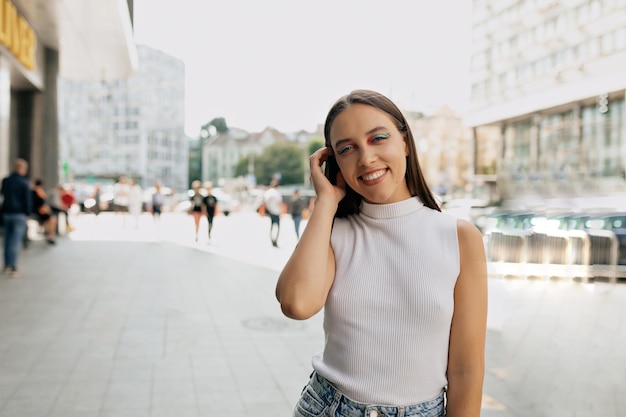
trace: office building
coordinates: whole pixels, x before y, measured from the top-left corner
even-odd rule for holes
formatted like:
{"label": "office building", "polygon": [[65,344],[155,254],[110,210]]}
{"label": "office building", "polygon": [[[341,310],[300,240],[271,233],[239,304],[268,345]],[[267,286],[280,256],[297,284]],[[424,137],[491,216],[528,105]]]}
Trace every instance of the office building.
{"label": "office building", "polygon": [[476,178],[496,178],[499,193],[504,200],[515,199],[543,200],[590,196],[618,198],[626,186],[626,108],[624,98],[626,86],[626,0],[474,0],[471,73],[472,90],[470,111],[466,121],[472,127],[476,146],[475,167]]}
{"label": "office building", "polygon": [[181,60],[149,47],[138,45],[138,70],[130,77],[109,82],[61,80],[59,88],[60,138],[61,175],[67,182],[114,183],[120,176],[133,177],[144,188],[152,186],[158,181],[167,186],[182,190],[188,187],[188,140],[184,133],[184,65]]}
{"label": "office building", "polygon": [[59,139],[57,95],[57,81],[59,77],[76,80],[95,80],[106,82],[130,76],[137,66],[137,53],[132,34],[133,0],[0,0],[0,175],[4,177],[11,169],[11,163],[17,157],[25,158],[30,164],[29,177],[42,178],[51,186],[59,181]]}

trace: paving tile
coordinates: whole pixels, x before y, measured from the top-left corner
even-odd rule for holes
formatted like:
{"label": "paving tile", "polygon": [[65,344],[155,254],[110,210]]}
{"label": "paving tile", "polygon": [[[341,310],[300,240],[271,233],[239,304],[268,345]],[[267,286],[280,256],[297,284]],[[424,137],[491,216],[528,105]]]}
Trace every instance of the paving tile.
{"label": "paving tile", "polygon": [[99,417],[151,417],[152,415],[150,410],[146,408],[130,408],[126,409],[103,409],[99,415]]}
{"label": "paving tile", "polygon": [[131,382],[125,381],[121,381],[111,382],[108,387],[103,402],[103,410],[113,411],[138,410],[149,410],[151,402],[151,397],[152,385],[150,380],[144,381],[135,381]]}
{"label": "paving tile", "polygon": [[69,415],[88,414],[98,413],[103,404],[104,397],[106,393],[108,384],[105,382],[79,381],[81,382],[72,382],[65,385],[55,401],[49,414],[62,416],[64,412]]}
{"label": "paving tile", "polygon": [[54,402],[54,398],[46,396],[42,397],[38,397],[31,395],[24,396],[13,396],[4,402],[1,410],[0,408],[0,417],[36,417],[34,416],[42,417],[47,415]]}
{"label": "paving tile", "polygon": [[[183,406],[181,407],[161,407],[152,409],[150,417],[171,417],[175,416],[186,417],[199,417],[200,413],[197,407],[193,406]],[[221,414],[214,414],[218,416]],[[227,413],[223,415],[228,415]]]}
{"label": "paving tile", "polygon": [[176,379],[172,380],[166,379],[158,379],[154,381],[152,392],[152,400],[151,407],[153,410],[168,409],[170,410],[179,408],[183,409],[188,408],[195,408],[196,404],[196,396],[193,381]]}

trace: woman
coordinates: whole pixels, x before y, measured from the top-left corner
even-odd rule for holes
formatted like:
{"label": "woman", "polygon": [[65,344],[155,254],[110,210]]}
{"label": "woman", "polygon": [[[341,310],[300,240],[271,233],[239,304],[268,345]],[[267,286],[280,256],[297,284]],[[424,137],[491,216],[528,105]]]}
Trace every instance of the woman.
{"label": "woman", "polygon": [[413,136],[402,113],[387,97],[373,91],[357,90],[339,99],[328,112],[324,128],[325,146],[310,156],[311,177],[317,196],[315,208],[296,248],[279,276],[275,293],[285,316],[304,321],[324,308],[325,348],[311,360],[314,371],[296,406],[294,416],[381,416],[385,415],[424,416],[479,416],[482,396],[487,305],[487,271],[482,236],[474,225],[441,212],[420,170]]}
{"label": "woman", "polygon": [[200,223],[203,213],[203,201],[204,197],[201,192],[201,182],[198,180],[194,180],[191,185],[192,187],[193,193],[190,198],[191,205],[189,211],[189,213],[193,216],[195,228],[195,241],[198,242],[198,235],[199,231]]}
{"label": "woman", "polygon": [[129,214],[133,217],[135,226],[137,230],[139,227],[139,219],[141,215],[143,207],[142,194],[142,189],[135,179],[131,179],[130,182],[128,196],[128,208]]}
{"label": "woman", "polygon": [[298,189],[295,189],[293,193],[292,198],[289,205],[289,210],[294,224],[296,236],[298,240],[300,237],[300,225],[302,218],[302,214],[307,206],[305,198],[303,197]]}

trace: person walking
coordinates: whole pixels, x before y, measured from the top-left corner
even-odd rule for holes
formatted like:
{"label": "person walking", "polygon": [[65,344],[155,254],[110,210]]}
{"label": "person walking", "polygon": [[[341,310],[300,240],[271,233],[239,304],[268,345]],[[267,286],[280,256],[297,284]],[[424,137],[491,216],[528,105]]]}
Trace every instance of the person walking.
{"label": "person walking", "polygon": [[312,359],[313,372],[296,405],[293,416],[417,416],[479,417],[481,408],[487,311],[487,265],[481,233],[470,223],[442,212],[421,172],[414,139],[406,119],[396,105],[382,94],[368,90],[357,90],[337,100],[328,113],[324,126],[325,146],[310,156],[311,178],[317,197],[314,210],[298,244],[279,275],[275,294],[285,316],[300,320],[308,319],[323,309],[325,345]]}
{"label": "person walking", "polygon": [[270,183],[270,187],[264,192],[263,199],[266,214],[270,217],[271,224],[270,225],[270,238],[273,246],[278,247],[277,243],[280,232],[280,216],[282,212],[282,202],[283,204],[282,196],[278,190],[279,182],[277,179],[273,179]]}
{"label": "person walking", "polygon": [[304,210],[307,206],[306,199],[301,196],[299,189],[295,189],[293,193],[291,201],[289,207],[290,212],[294,225],[297,238],[298,240],[300,237],[300,225],[302,218],[302,214]]}
{"label": "person walking", "polygon": [[131,179],[129,184],[128,201],[128,210],[134,221],[135,229],[139,229],[139,219],[142,212],[142,188],[135,179]]}
{"label": "person walking", "polygon": [[211,239],[211,234],[213,226],[213,223],[217,208],[218,202],[218,198],[212,193],[213,186],[212,182],[208,181],[204,183],[204,187],[206,192],[206,196],[204,196],[203,200],[204,210],[205,210],[208,222],[208,234],[209,242]]}
{"label": "person walking", "polygon": [[92,209],[94,214],[97,218],[101,210],[101,186],[99,183],[95,185],[93,193],[94,204]]}
{"label": "person walking", "polygon": [[26,160],[19,158],[14,161],[12,172],[6,177],[2,181],[0,192],[3,198],[1,209],[2,220],[3,224],[4,262],[3,272],[15,278],[18,274],[18,261],[24,238],[27,232],[27,219],[30,215],[32,211],[32,202],[31,189],[25,176],[28,170],[28,164]]}
{"label": "person walking", "polygon": [[189,210],[189,214],[193,216],[195,231],[195,241],[198,242],[198,236],[200,224],[203,212],[203,197],[201,190],[201,182],[198,180],[194,180],[191,185],[193,192],[190,198],[191,205]]}
{"label": "person walking", "polygon": [[114,184],[113,189],[113,208],[116,213],[122,216],[122,222],[124,228],[126,225],[126,218],[128,211],[129,199],[130,187],[126,176],[120,176],[117,183]]}
{"label": "person walking", "polygon": [[162,213],[165,203],[165,197],[162,192],[160,182],[155,182],[155,190],[151,197],[151,207],[150,207],[153,217],[154,221],[156,222],[160,221],[160,217]]}

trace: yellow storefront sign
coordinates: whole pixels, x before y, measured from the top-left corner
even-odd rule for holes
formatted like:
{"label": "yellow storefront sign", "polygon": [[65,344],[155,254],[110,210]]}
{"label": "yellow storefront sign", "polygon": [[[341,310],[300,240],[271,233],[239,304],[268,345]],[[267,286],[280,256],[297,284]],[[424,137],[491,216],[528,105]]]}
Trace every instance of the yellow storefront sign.
{"label": "yellow storefront sign", "polygon": [[8,0],[0,0],[0,45],[6,47],[11,54],[26,68],[30,70],[35,70],[35,56],[37,40],[34,30],[24,18],[23,16],[19,15],[14,5]]}

